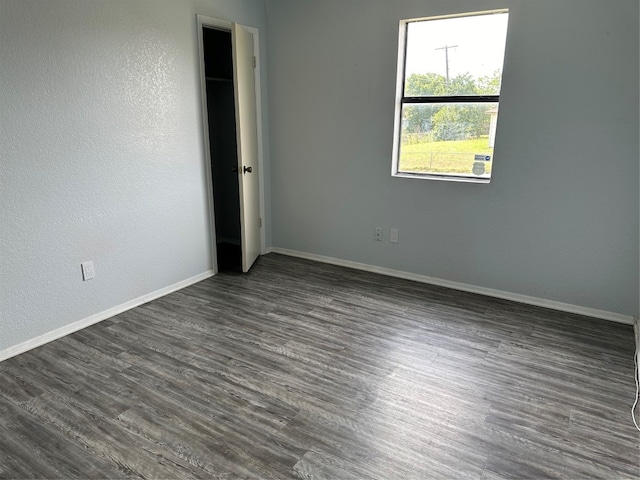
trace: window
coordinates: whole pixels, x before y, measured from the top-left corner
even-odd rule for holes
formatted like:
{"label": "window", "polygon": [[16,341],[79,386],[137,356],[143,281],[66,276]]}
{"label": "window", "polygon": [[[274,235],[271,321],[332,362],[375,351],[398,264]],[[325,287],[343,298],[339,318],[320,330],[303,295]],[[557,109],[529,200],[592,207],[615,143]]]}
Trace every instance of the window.
{"label": "window", "polygon": [[487,183],[491,175],[508,18],[508,10],[500,10],[443,17],[407,20],[400,22],[400,33],[394,149],[392,175],[442,179]]}

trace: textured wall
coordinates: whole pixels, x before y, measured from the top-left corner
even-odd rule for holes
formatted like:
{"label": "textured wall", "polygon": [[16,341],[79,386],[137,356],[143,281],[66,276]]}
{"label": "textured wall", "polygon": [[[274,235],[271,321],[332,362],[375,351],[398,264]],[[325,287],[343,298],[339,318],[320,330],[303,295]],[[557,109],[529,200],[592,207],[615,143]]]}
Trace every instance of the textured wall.
{"label": "textured wall", "polygon": [[[211,265],[196,30],[196,13],[265,28],[264,6],[262,0],[217,0],[131,1],[1,0],[0,5],[0,209],[0,351],[210,269]],[[93,281],[81,282],[80,262],[93,259],[97,275]]]}
{"label": "textured wall", "polygon": [[[638,2],[634,0],[467,0],[399,1],[376,0],[320,1],[267,0],[269,27],[269,85],[274,246],[318,254],[627,315],[638,315]],[[487,185],[395,178],[390,177],[398,28],[399,19],[499,8],[511,8],[493,180]],[[373,242],[374,226],[400,228],[399,244]]]}

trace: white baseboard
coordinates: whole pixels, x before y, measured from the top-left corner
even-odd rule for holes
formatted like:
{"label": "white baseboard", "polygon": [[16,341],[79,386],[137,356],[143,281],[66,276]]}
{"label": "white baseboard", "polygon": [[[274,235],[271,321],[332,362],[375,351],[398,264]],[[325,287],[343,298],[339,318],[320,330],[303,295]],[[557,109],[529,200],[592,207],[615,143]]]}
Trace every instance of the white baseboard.
{"label": "white baseboard", "polygon": [[276,247],[267,248],[267,253],[276,253],[361,270],[385,275],[453,289],[517,302],[597,318],[630,325],[634,324],[634,317],[616,313],[570,304],[509,292],[493,289],[407,272],[325,256]]}
{"label": "white baseboard", "polygon": [[633,324],[634,328],[635,339],[636,351],[635,349],[636,374],[638,383],[640,386],[640,326],[640,317],[636,317]]}
{"label": "white baseboard", "polygon": [[0,362],[60,338],[136,307],[206,279],[214,275],[213,269],[142,296],[88,317],[51,331],[6,349],[0,352]]}

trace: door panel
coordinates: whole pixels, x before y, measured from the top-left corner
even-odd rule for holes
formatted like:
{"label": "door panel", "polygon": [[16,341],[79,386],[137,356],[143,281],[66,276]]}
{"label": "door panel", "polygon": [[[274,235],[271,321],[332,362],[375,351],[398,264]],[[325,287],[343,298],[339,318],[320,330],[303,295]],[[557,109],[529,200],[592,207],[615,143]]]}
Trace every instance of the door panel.
{"label": "door panel", "polygon": [[233,23],[232,28],[232,44],[236,118],[236,130],[238,154],[238,166],[241,219],[242,267],[243,272],[247,272],[260,253],[260,214],[258,158],[257,123],[254,65],[253,35],[241,25]]}

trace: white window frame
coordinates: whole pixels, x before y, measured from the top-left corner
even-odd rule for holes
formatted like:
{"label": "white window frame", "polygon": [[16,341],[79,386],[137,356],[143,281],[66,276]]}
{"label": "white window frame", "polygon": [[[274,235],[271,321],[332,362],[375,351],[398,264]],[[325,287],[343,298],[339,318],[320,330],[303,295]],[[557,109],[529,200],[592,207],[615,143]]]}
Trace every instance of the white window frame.
{"label": "white window frame", "polygon": [[[401,20],[399,26],[398,54],[396,88],[393,146],[392,165],[391,175],[395,177],[447,181],[489,184],[492,177],[473,177],[463,174],[411,173],[398,171],[398,167],[400,160],[400,152],[402,133],[402,109],[404,104],[411,103],[406,101],[409,97],[404,96],[407,38],[408,24],[416,22],[477,16],[484,15],[509,13],[508,8],[493,10],[427,17]],[[497,95],[475,95],[472,100],[469,96],[461,101],[462,96],[454,96],[438,97],[440,103],[497,103],[499,105],[499,94]],[[426,104],[437,103],[432,100],[423,102]],[[428,99],[434,97],[422,97]],[[445,98],[451,99],[447,102]]]}

